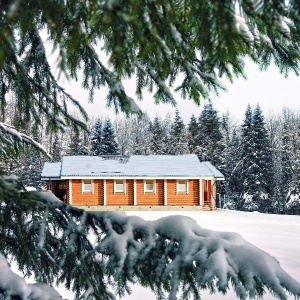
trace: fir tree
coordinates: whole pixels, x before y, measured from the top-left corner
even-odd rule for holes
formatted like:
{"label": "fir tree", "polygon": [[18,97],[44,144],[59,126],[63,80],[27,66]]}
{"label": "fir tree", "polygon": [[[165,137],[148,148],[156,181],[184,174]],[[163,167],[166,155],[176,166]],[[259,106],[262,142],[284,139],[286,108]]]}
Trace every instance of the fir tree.
{"label": "fir tree", "polygon": [[99,152],[98,156],[99,155],[115,155],[119,154],[118,144],[117,144],[115,135],[113,127],[111,122],[110,119],[107,119],[104,124],[101,138],[101,142]]}
{"label": "fir tree", "polygon": [[291,143],[291,139],[289,134],[289,130],[290,131],[288,127],[287,120],[284,121],[282,132],[282,152],[281,159],[282,171],[281,186],[284,194],[287,194],[288,191],[292,182],[293,182],[293,176],[292,165],[290,156],[291,154],[290,147]]}
{"label": "fir tree", "polygon": [[96,156],[100,155],[101,153],[101,147],[103,138],[102,137],[102,121],[99,119],[97,119],[92,130],[90,141],[90,151],[91,155]]}
{"label": "fir tree", "polygon": [[52,158],[52,162],[59,162],[61,159],[61,149],[59,136],[56,134],[55,133],[54,140],[52,145],[51,154]]}
{"label": "fir tree", "polygon": [[221,163],[221,159],[220,159],[222,152],[223,147],[221,139],[222,139],[222,135],[220,129],[220,120],[217,111],[213,107],[212,103],[209,99],[209,101],[205,103],[204,107],[199,117],[198,122],[197,148],[198,157],[202,161],[210,161],[214,165],[218,167]]}
{"label": "fir tree", "polygon": [[300,121],[299,114],[296,114],[288,110],[284,110],[283,117],[282,142],[282,155],[281,159],[282,171],[282,185],[283,193],[285,196],[286,201],[285,210],[287,213],[296,214],[300,214],[300,201],[296,201],[300,198]]}
{"label": "fir tree", "polygon": [[228,191],[227,183],[231,174],[231,170],[232,164],[231,166],[232,161],[231,159],[232,133],[233,127],[231,123],[229,113],[228,113],[221,115],[220,122],[220,130],[221,138],[218,144],[219,144],[220,149],[222,146],[222,151],[219,151],[218,156],[219,163],[218,165],[218,169],[225,175],[226,181],[217,181],[217,188],[219,195],[223,194],[223,195],[227,193]]}
{"label": "fir tree", "polygon": [[229,153],[226,167],[226,171],[227,175],[225,184],[226,194],[227,199],[230,201],[231,208],[237,209],[241,209],[240,197],[242,190],[242,177],[243,167],[241,163],[242,159],[241,152],[241,148],[242,150],[241,144],[240,137],[236,130],[233,130],[232,135],[230,140]]}
{"label": "fir tree", "polygon": [[131,133],[132,129],[131,122],[130,118],[116,118],[114,122],[114,126],[116,134],[116,139],[119,146],[120,154],[122,156],[131,154],[130,153],[130,146],[131,142],[130,140],[132,135]]}
{"label": "fir tree", "polygon": [[270,201],[271,193],[271,186],[273,185],[272,164],[272,159],[270,143],[269,136],[265,123],[263,114],[259,105],[257,105],[254,111],[253,116],[253,136],[255,148],[253,153],[255,161],[252,171],[255,175],[255,189],[257,196],[260,201],[259,210],[265,212],[269,209],[271,205]]}
{"label": "fir tree", "polygon": [[188,126],[188,147],[189,153],[194,153],[196,152],[197,144],[198,128],[198,124],[196,118],[193,113],[190,119],[190,122]]}
{"label": "fir tree", "polygon": [[242,174],[241,179],[243,184],[242,193],[242,197],[244,200],[243,209],[248,210],[255,210],[266,211],[270,206],[270,188],[272,180],[271,168],[272,162],[268,134],[266,129],[263,114],[258,104],[253,113],[250,106],[247,107],[245,118],[242,129],[242,148],[241,152],[242,156]]}
{"label": "fir tree", "polygon": [[164,154],[163,135],[163,131],[160,119],[158,116],[155,116],[153,123],[154,124],[150,123],[150,127],[149,129],[151,133],[151,153],[156,155],[160,155]]}
{"label": "fir tree", "polygon": [[79,132],[75,132],[75,133],[71,139],[70,143],[68,146],[67,155],[88,155],[89,153],[88,147],[85,146],[84,141]]}
{"label": "fir tree", "polygon": [[[248,194],[250,182],[249,181],[248,172],[253,173],[251,171],[253,160],[253,151],[256,151],[253,149],[252,120],[252,109],[250,105],[248,105],[245,113],[245,117],[242,125],[241,142],[241,170],[242,170],[240,179],[242,183],[241,194],[241,204],[237,206],[241,208],[246,204],[250,203],[250,205],[254,205],[252,197],[253,198],[252,194]],[[252,210],[257,210],[258,208],[256,205]],[[256,191],[252,191],[253,193]]]}
{"label": "fir tree", "polygon": [[168,144],[169,142],[168,150],[168,154],[177,155],[184,154],[188,153],[187,144],[187,138],[185,125],[180,115],[178,110],[176,110],[175,113],[175,117],[173,122],[171,126],[171,129],[169,135],[169,139]]}
{"label": "fir tree", "polygon": [[[41,189],[44,185],[44,182],[40,180],[41,176],[42,169],[44,164],[47,159],[43,154],[34,147],[30,145],[26,145],[24,153],[22,156],[22,160],[23,162],[22,167],[16,175],[17,175],[19,179],[22,183],[24,187],[29,187],[27,186],[33,187],[37,189]],[[39,138],[35,138],[35,142],[39,142]],[[55,157],[58,159],[60,157]]]}
{"label": "fir tree", "polygon": [[132,119],[131,144],[131,153],[137,155],[149,155],[151,150],[150,149],[151,147],[150,142],[151,138],[150,129],[150,121],[148,116],[144,115],[142,118],[138,118],[134,116]]}
{"label": "fir tree", "polygon": [[283,135],[279,134],[282,132],[282,121],[279,115],[271,113],[266,119],[267,129],[269,133],[270,143],[272,158],[272,167],[273,181],[271,185],[272,205],[272,212],[275,213],[280,214],[284,213],[285,209],[285,200],[286,194],[283,187],[283,177],[282,156],[283,158],[282,143]]}

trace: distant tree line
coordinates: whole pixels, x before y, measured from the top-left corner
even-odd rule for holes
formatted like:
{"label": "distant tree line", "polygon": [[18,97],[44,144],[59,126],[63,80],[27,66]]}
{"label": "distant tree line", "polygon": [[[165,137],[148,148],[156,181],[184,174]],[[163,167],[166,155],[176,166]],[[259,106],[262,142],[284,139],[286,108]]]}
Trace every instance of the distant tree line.
{"label": "distant tree line", "polygon": [[[185,124],[177,110],[173,119],[168,113],[164,118],[157,116],[152,120],[146,115],[141,118],[136,116],[124,118],[118,117],[113,122],[108,118],[98,118],[88,123],[89,133],[77,131],[70,129],[63,133],[58,133],[46,128],[38,132],[29,124],[21,129],[34,137],[51,155],[51,161],[56,162],[60,161],[63,155],[177,155],[191,153],[196,153],[200,161],[209,161],[219,169],[225,176],[226,180],[218,183],[218,198],[219,206],[240,210],[274,213],[300,214],[300,112],[294,112],[285,108],[282,113],[277,115],[271,114],[265,119],[259,104],[254,108],[248,106],[241,124],[233,119],[229,113],[219,115],[218,111],[214,108],[212,102],[208,101],[198,117],[192,115],[188,124]],[[1,158],[1,165],[9,175],[13,173],[20,177],[24,185],[39,188],[44,184],[39,179],[44,162],[50,160],[38,151],[27,145],[20,158]],[[6,122],[18,128],[17,115],[13,108],[13,99]]]}

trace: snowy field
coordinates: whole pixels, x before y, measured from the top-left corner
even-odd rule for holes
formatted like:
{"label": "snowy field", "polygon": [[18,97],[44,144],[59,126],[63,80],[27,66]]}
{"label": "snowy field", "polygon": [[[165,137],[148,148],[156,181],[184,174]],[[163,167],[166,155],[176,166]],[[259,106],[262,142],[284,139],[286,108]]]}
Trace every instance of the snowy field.
{"label": "snowy field", "polygon": [[[201,227],[213,230],[235,232],[240,234],[249,242],[269,253],[276,258],[284,269],[286,271],[300,283],[300,216],[273,215],[265,214],[224,210],[208,212],[199,211],[195,212],[153,212],[149,211],[141,212],[127,212],[128,215],[135,215],[141,217],[146,220],[152,220],[171,215],[181,215],[188,216],[196,220]],[[132,294],[121,299],[130,300],[155,300],[155,296],[151,291],[138,286],[134,286]],[[237,299],[234,293],[229,291],[225,296],[218,294],[210,295],[207,291],[202,291],[202,299],[207,300],[215,300],[224,299],[233,300]],[[74,299],[70,293],[59,290],[63,297],[67,299]],[[263,299],[270,300],[275,298],[267,293]],[[289,299],[294,299],[294,297],[289,297]]]}
{"label": "snowy field", "polygon": [[[239,233],[248,241],[272,255],[279,261],[281,266],[293,277],[300,283],[300,216],[273,215],[254,212],[244,212],[224,210],[205,212],[200,211],[196,212],[128,212],[127,215],[136,215],[148,220],[154,220],[161,217],[178,214],[188,216],[196,220],[201,227],[218,231],[227,231]],[[124,299],[136,300],[140,299],[147,300],[154,300],[155,296],[152,292],[141,287],[133,287],[133,293]],[[220,294],[209,295],[209,293],[203,291],[202,295],[202,299],[230,299],[237,299],[234,293],[229,293],[224,296]],[[268,294],[263,298],[267,300],[276,299]],[[294,299],[294,297],[289,297],[289,299]]]}

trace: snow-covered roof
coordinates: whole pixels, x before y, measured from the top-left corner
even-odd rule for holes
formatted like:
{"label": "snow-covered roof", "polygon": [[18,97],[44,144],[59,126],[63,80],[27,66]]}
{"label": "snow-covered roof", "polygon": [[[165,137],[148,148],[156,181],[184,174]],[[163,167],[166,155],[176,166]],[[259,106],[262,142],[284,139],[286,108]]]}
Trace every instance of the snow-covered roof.
{"label": "snow-covered roof", "polygon": [[53,163],[46,162],[42,171],[41,177],[42,181],[43,179],[45,180],[49,178],[60,178],[61,164],[61,162],[57,162]]}
{"label": "snow-covered roof", "polygon": [[[64,156],[61,163],[60,174],[60,178],[79,177],[206,177],[220,179],[224,179],[224,175],[219,171],[209,162],[200,162],[195,154],[188,154],[175,156],[167,155],[150,155],[146,156],[140,155],[134,155],[129,157],[119,156]],[[51,166],[51,163],[46,163],[42,173],[42,178],[47,177],[51,177],[51,172],[53,172],[53,177],[57,177],[58,166]]]}

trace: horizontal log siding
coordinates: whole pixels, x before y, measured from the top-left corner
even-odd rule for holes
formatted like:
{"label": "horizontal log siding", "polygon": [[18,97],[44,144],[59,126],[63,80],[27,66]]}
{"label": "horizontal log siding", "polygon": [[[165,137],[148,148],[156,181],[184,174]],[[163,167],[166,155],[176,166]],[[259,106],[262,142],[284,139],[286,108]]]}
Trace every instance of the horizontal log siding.
{"label": "horizontal log siding", "polygon": [[196,180],[188,180],[188,187],[189,189],[188,194],[182,193],[177,194],[176,191],[176,180],[168,180],[167,185],[167,204],[171,206],[178,205],[178,206],[185,205],[199,205],[199,180],[194,179]]}
{"label": "horizontal log siding", "polygon": [[133,180],[126,180],[126,193],[115,193],[114,195],[114,180],[111,180],[107,179],[106,182],[106,204],[109,205],[133,205]]}
{"label": "horizontal log siding", "polygon": [[164,203],[164,181],[162,180],[156,180],[156,193],[148,193],[148,192],[144,194],[144,180],[138,180],[136,181],[137,193],[137,205],[163,205]]}
{"label": "horizontal log siding", "polygon": [[94,180],[94,186],[93,193],[87,192],[82,193],[82,180],[78,179],[73,179],[72,182],[72,205],[103,205],[103,180]]}

